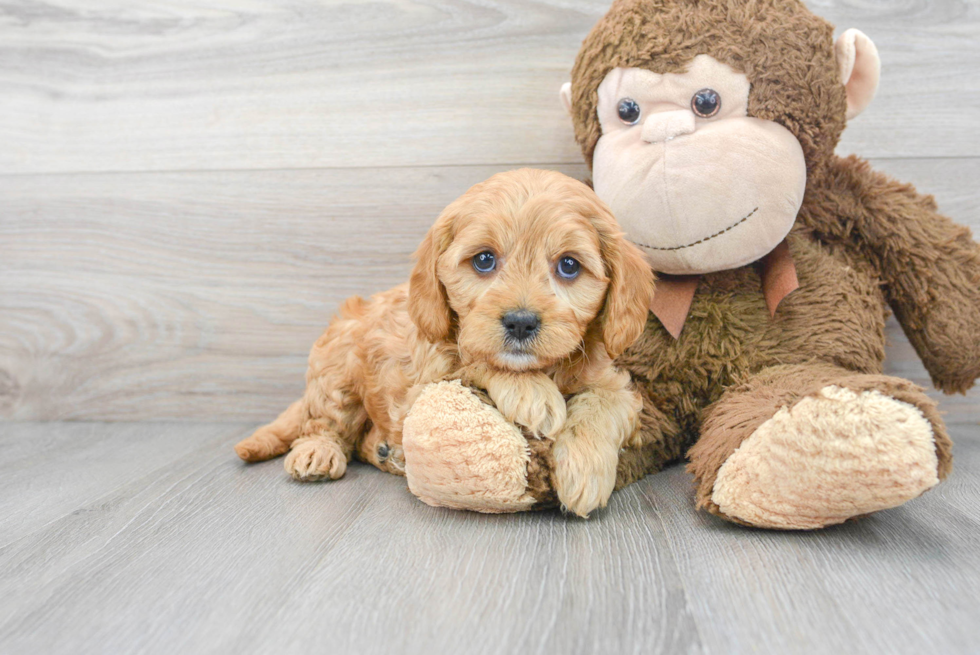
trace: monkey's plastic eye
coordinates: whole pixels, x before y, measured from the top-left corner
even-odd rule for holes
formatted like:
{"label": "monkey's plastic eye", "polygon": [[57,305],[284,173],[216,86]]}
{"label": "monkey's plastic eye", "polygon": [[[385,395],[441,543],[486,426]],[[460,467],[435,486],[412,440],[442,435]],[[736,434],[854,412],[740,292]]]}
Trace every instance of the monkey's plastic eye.
{"label": "monkey's plastic eye", "polygon": [[386,460],[389,454],[389,446],[385,443],[383,443],[378,446],[377,451],[377,456],[380,462]]}
{"label": "monkey's plastic eye", "polygon": [[709,118],[717,114],[721,106],[721,98],[717,92],[709,88],[705,88],[697,92],[692,99],[692,109],[697,116],[704,118]]}
{"label": "monkey's plastic eye", "polygon": [[558,261],[557,272],[559,276],[565,279],[574,279],[579,275],[580,269],[580,263],[572,257],[568,256],[564,256]]}
{"label": "monkey's plastic eye", "polygon": [[472,257],[472,264],[474,269],[478,272],[484,274],[491,272],[495,269],[496,263],[495,255],[489,251],[484,251]]}
{"label": "monkey's plastic eye", "polygon": [[618,108],[618,116],[623,123],[630,125],[634,125],[639,121],[641,114],[641,109],[637,102],[631,98],[624,98],[619,101]]}

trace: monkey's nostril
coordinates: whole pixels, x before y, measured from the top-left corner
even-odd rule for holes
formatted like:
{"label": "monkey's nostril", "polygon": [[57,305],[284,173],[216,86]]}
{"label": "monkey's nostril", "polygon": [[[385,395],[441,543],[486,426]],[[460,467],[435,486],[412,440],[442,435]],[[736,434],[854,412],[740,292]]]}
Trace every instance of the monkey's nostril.
{"label": "monkey's nostril", "polygon": [[519,342],[525,341],[531,338],[536,334],[540,327],[540,319],[537,314],[527,310],[519,310],[517,311],[509,312],[502,317],[501,322],[508,335]]}

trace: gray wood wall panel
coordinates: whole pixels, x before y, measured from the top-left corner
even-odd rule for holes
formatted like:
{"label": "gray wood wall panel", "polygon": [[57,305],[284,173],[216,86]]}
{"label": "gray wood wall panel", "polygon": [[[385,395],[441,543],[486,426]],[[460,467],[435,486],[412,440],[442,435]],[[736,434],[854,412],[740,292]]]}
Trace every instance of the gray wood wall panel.
{"label": "gray wood wall panel", "polygon": [[[301,393],[308,350],[344,297],[381,291],[406,279],[413,250],[442,207],[475,182],[507,167],[482,166],[322,170],[0,176],[0,198],[5,199],[0,220],[0,417],[19,419],[124,419],[267,420]],[[886,172],[918,182],[924,191],[937,194],[946,213],[980,229],[975,181],[980,175],[980,159],[876,160]],[[928,378],[901,332],[894,328],[890,367],[928,386]],[[570,175],[585,176],[584,165],[559,167]]]}
{"label": "gray wood wall panel", "polygon": [[0,195],[7,204],[0,235],[0,413],[18,419],[214,418],[260,420],[301,392],[306,355],[340,301],[351,294],[381,291],[407,279],[412,251],[443,207],[468,187],[502,167],[455,167],[297,171],[0,177]]}
{"label": "gray wood wall panel", "polygon": [[[530,164],[585,175],[555,89],[566,78],[581,38],[607,6],[607,1],[383,0],[376,2],[129,3],[119,6],[56,0],[4,4],[0,16],[0,419],[113,419],[266,420],[300,392],[306,352],[342,298],[388,288],[405,277],[411,251],[440,209],[469,185],[499,170]],[[848,130],[840,150],[875,157],[875,164],[936,194],[947,213],[977,229],[980,99],[980,4],[961,0],[814,0],[811,7],[840,27],[859,26],[877,41],[885,64],[879,98]],[[924,372],[894,324],[890,370],[926,383]],[[976,394],[943,402],[952,411],[969,411]]]}
{"label": "gray wood wall panel", "polygon": [[[479,164],[506,165],[525,162],[576,163],[580,160],[556,92],[568,76],[580,41],[609,4],[604,1],[542,0],[386,0],[316,3],[301,1],[160,3],[143,0],[118,5],[59,0],[45,3],[5,3],[0,14],[0,173],[298,168]],[[860,27],[876,40],[885,63],[879,99],[846,135],[844,148],[870,157],[971,156],[978,152],[974,128],[980,117],[980,6],[974,0],[814,0],[811,7],[843,29]]]}

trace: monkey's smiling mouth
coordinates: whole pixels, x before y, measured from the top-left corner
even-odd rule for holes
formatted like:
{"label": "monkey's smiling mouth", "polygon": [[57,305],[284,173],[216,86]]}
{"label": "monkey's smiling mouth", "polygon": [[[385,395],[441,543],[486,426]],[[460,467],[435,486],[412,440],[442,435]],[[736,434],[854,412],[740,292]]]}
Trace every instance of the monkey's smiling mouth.
{"label": "monkey's smiling mouth", "polygon": [[676,251],[692,247],[706,242],[728,232],[738,226],[745,222],[759,210],[759,207],[756,207],[744,217],[726,228],[708,236],[684,245],[669,247],[657,247],[630,240],[636,245],[648,250],[661,251]]}

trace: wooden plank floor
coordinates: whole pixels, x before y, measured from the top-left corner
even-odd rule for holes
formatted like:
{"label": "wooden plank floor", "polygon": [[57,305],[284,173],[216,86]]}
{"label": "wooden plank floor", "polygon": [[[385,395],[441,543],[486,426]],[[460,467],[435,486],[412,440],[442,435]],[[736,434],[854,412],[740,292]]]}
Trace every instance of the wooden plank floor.
{"label": "wooden plank floor", "polygon": [[293,483],[276,461],[248,467],[234,459],[229,448],[252,427],[240,424],[143,423],[0,423],[0,446],[8,450],[0,469],[0,652],[5,653],[358,653],[923,653],[976,653],[980,643],[977,590],[980,586],[980,425],[953,425],[957,469],[951,481],[907,505],[849,525],[803,534],[747,530],[693,511],[691,479],[679,466],[650,477],[615,495],[609,508],[587,521],[565,518],[555,512],[490,516],[427,507],[408,493],[403,479],[355,464],[340,482],[315,484]]}

